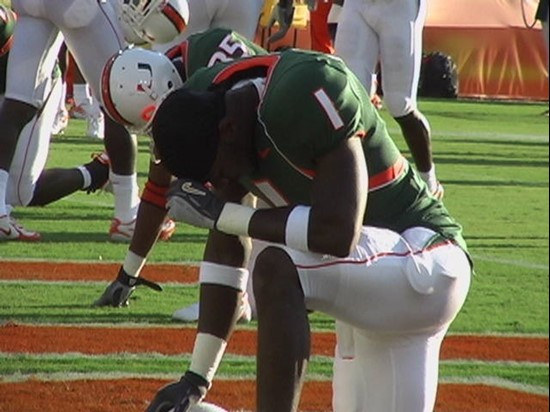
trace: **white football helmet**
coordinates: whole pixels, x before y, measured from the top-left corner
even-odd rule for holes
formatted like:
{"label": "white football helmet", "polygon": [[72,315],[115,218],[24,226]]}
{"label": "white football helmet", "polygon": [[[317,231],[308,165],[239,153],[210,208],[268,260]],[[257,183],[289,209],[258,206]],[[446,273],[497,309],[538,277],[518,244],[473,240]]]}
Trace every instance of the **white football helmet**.
{"label": "white football helmet", "polygon": [[140,42],[136,40],[141,38],[142,42],[157,43],[166,43],[171,41],[185,30],[189,19],[189,6],[187,0],[118,0],[119,13],[119,17],[127,42],[139,44]]}
{"label": "white football helmet", "polygon": [[111,118],[135,132],[144,133],[149,128],[157,108],[163,100],[170,93],[184,84],[176,68],[168,57],[161,53],[137,47],[130,46],[114,55],[105,66],[102,76],[102,94],[103,106]]}

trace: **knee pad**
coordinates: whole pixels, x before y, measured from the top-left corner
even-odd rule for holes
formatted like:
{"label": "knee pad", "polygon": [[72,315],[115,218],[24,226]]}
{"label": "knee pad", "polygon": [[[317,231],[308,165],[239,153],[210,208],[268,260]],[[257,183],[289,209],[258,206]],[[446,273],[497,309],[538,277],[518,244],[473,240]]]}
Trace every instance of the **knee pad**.
{"label": "knee pad", "polygon": [[386,106],[392,117],[396,118],[403,117],[414,111],[416,108],[416,102],[414,98],[408,97],[403,94],[397,93],[388,93],[384,92],[384,103]]}
{"label": "knee pad", "polygon": [[64,11],[62,15],[62,21],[65,28],[74,29],[84,27],[90,24],[99,12],[99,5],[96,1],[84,0],[73,0]]}

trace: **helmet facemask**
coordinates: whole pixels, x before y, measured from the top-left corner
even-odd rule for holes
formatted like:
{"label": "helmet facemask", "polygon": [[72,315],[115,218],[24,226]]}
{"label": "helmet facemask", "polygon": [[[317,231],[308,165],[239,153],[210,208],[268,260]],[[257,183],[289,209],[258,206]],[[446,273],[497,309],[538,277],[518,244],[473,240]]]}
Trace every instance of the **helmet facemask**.
{"label": "helmet facemask", "polygon": [[175,37],[184,31],[188,21],[189,15],[189,11],[187,0],[118,0],[119,10],[119,18],[122,24],[125,33],[132,33],[145,42],[154,43],[164,43],[172,41]]}

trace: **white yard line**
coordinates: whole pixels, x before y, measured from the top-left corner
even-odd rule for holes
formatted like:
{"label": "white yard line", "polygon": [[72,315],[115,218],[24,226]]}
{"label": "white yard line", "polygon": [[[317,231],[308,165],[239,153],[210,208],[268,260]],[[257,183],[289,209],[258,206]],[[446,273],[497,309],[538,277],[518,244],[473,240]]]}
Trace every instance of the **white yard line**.
{"label": "white yard line", "polygon": [[498,387],[506,389],[538,395],[549,396],[549,388],[545,387],[524,384],[520,384],[503,379],[487,376],[473,376],[468,378],[443,377],[439,379],[440,384],[451,384],[480,385],[484,385]]}
{"label": "white yard line", "polygon": [[[549,142],[549,135],[539,134],[518,134],[494,132],[490,131],[485,132],[475,131],[445,131],[440,129],[432,132],[432,135],[436,137],[452,137],[471,138],[472,140],[478,138],[494,141],[517,141],[517,140],[533,142]],[[401,133],[400,129],[394,128],[389,128],[388,130],[391,135],[400,135]]]}
{"label": "white yard line", "polygon": [[505,259],[484,255],[480,255],[476,254],[472,256],[474,260],[484,261],[487,262],[496,263],[508,266],[513,266],[538,270],[549,271],[549,264],[540,264],[532,262],[524,261],[513,259]]}

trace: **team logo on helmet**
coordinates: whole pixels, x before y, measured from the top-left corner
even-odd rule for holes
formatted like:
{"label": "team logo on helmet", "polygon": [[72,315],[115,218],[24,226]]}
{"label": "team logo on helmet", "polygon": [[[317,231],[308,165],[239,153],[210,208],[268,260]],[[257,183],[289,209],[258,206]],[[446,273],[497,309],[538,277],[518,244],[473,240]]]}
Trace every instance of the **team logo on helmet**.
{"label": "team logo on helmet", "polygon": [[183,85],[182,78],[170,59],[163,54],[158,52],[137,47],[129,47],[113,56],[104,68],[102,76],[102,99],[107,113],[116,121],[137,132],[145,132],[151,123],[157,108],[167,95]]}

